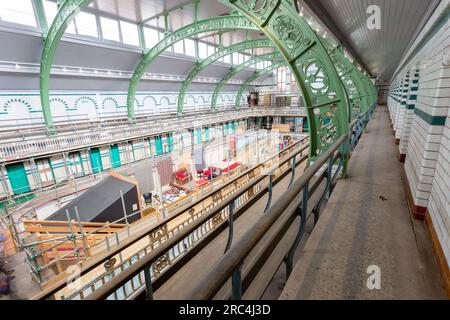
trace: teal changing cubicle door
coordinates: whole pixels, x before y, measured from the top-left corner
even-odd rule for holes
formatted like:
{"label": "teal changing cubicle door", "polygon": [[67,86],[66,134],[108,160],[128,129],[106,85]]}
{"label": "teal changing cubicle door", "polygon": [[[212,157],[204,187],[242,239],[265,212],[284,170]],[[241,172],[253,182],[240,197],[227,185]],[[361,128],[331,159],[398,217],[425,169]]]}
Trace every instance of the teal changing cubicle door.
{"label": "teal changing cubicle door", "polygon": [[155,139],[155,145],[156,151],[156,155],[159,156],[163,154],[163,148],[162,137],[160,136],[156,136]]}
{"label": "teal changing cubicle door", "polygon": [[29,183],[25,169],[23,163],[17,163],[11,164],[6,166],[7,173],[10,184],[14,194],[16,195],[26,193],[31,191]]}
{"label": "teal changing cubicle door", "polygon": [[197,129],[196,135],[197,137],[197,144],[202,144],[202,129]]}
{"label": "teal changing cubicle door", "polygon": [[121,166],[120,154],[119,150],[119,146],[116,144],[117,145],[112,145],[110,148],[110,152],[111,158],[112,168],[116,168]]}
{"label": "teal changing cubicle door", "polygon": [[205,129],[205,138],[206,142],[209,142],[210,141],[209,134],[209,129],[207,126]]}
{"label": "teal changing cubicle door", "polygon": [[98,173],[103,171],[103,169],[100,151],[98,148],[93,148],[91,149],[90,150],[90,157],[93,173]]}
{"label": "teal changing cubicle door", "polygon": [[167,138],[168,152],[172,152],[173,150],[173,137],[172,133],[168,133],[170,134],[167,134]]}

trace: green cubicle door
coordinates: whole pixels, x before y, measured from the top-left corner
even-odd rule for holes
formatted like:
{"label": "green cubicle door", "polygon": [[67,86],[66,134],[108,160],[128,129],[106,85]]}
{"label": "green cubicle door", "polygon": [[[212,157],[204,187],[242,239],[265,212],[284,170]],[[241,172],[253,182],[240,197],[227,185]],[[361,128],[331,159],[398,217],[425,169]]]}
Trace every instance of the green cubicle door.
{"label": "green cubicle door", "polygon": [[12,164],[6,165],[6,168],[9,181],[14,194],[16,195],[26,193],[31,191],[29,183],[25,169],[23,163],[16,163]]}
{"label": "green cubicle door", "polygon": [[309,132],[308,120],[307,122],[306,118],[304,118],[303,125],[303,131],[305,132]]}
{"label": "green cubicle door", "polygon": [[161,136],[157,136],[155,137],[155,141],[156,155],[158,156],[163,154],[163,147],[162,138]]}
{"label": "green cubicle door", "polygon": [[98,148],[93,148],[91,149],[90,150],[90,157],[93,173],[98,173],[103,171],[103,169],[100,151]]}
{"label": "green cubicle door", "polygon": [[116,143],[116,145],[112,145],[110,148],[110,152],[112,168],[116,168],[121,166],[121,162],[120,155],[119,147]]}
{"label": "green cubicle door", "polygon": [[173,137],[172,133],[168,133],[170,134],[167,134],[167,140],[168,152],[172,152],[173,150]]}
{"label": "green cubicle door", "polygon": [[210,138],[209,137],[209,129],[207,126],[205,129],[205,141],[208,142],[209,142]]}
{"label": "green cubicle door", "polygon": [[202,129],[197,129],[197,144],[202,144]]}
{"label": "green cubicle door", "polygon": [[235,122],[233,121],[231,124],[232,135],[233,134],[235,134],[236,130]]}

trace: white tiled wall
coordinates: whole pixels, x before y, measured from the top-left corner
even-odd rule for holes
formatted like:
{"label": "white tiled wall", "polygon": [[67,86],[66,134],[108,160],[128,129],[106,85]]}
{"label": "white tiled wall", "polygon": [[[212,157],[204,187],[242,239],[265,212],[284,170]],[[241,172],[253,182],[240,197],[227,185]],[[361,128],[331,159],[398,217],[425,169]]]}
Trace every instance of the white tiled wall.
{"label": "white tiled wall", "polygon": [[[128,93],[122,92],[117,93],[105,92],[53,92],[50,97],[50,106],[54,122],[63,121],[70,119],[96,119],[118,115],[126,116],[127,112],[126,101]],[[40,121],[43,117],[39,92],[10,92],[0,91],[0,125],[10,125],[32,123]],[[136,94],[135,111],[137,115],[141,113],[157,113],[177,110],[178,92],[141,92]],[[210,109],[211,103],[212,93],[208,92],[191,92],[186,96],[185,107],[185,111],[188,112],[193,110]],[[218,98],[218,109],[235,105],[236,96],[236,92],[222,92]]]}
{"label": "white tiled wall", "polygon": [[445,255],[448,262],[450,262],[450,181],[450,108],[447,109],[447,118],[442,137],[439,151],[435,166],[435,174],[432,186],[428,209],[435,225],[435,229],[442,247]]}
{"label": "white tiled wall", "polygon": [[[394,128],[401,131],[396,133],[396,137],[400,137],[400,154],[406,154],[405,168],[406,174],[415,205],[427,208],[447,260],[450,261],[450,189],[449,166],[450,148],[449,140],[450,134],[450,64],[450,33],[448,17],[449,1],[443,1],[438,8],[406,56],[413,52],[414,55],[399,73],[396,79],[396,83],[392,85],[389,101],[389,111],[393,120]],[[408,96],[417,94],[417,102],[409,100],[407,104],[415,104],[415,110],[405,110],[403,124],[399,123],[402,119],[398,111],[398,102],[393,98],[396,84],[403,79],[408,71],[412,74],[416,69],[420,69],[418,89],[415,93],[410,89]],[[442,17],[447,17],[447,21],[433,34],[426,44],[417,51],[413,51],[432,27]],[[432,118],[437,116],[441,122],[446,119],[445,124],[438,121]]]}
{"label": "white tiled wall", "polygon": [[419,88],[419,84],[418,84],[420,72],[419,67],[414,67],[411,71],[412,76],[406,103],[406,107],[404,113],[404,119],[403,124],[400,131],[400,139],[399,150],[401,155],[406,155],[413,121],[414,117],[414,109],[416,105],[418,88]]}
{"label": "white tiled wall", "polygon": [[395,127],[395,135],[396,139],[400,139],[404,123],[405,116],[406,110],[406,106],[408,95],[410,84],[410,72],[408,71],[407,70],[406,75],[401,88],[401,98],[397,113],[397,117]]}

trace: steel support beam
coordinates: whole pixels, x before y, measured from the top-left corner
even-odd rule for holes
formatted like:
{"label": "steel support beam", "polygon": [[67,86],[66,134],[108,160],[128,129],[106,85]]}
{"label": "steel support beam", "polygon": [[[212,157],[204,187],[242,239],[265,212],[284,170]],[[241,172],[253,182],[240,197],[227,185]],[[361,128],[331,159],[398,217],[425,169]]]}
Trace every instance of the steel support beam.
{"label": "steel support beam", "polygon": [[50,27],[44,42],[44,46],[41,60],[40,73],[40,87],[41,103],[44,120],[46,127],[52,130],[53,126],[53,122],[50,105],[49,92],[49,85],[51,69],[55,53],[60,40],[69,25],[81,9],[90,4],[94,0],[68,0],[58,2],[59,10]]}
{"label": "steel support beam", "polygon": [[211,109],[216,111],[217,107],[217,103],[219,95],[223,88],[226,84],[233,76],[257,63],[267,61],[273,61],[281,59],[282,57],[281,53],[275,52],[258,56],[254,56],[247,61],[237,66],[231,68],[227,74],[223,77],[217,85],[214,91],[211,102]]}
{"label": "steel support beam", "polygon": [[368,110],[369,106],[368,99],[367,100],[368,94],[364,89],[357,67],[345,56],[342,44],[335,47],[326,39],[322,38],[321,40],[326,48],[331,59],[341,80],[349,101],[349,122],[356,118],[360,114]]}
{"label": "steel support beam", "polygon": [[154,59],[171,46],[177,42],[189,37],[202,33],[213,31],[242,29],[245,30],[259,31],[259,28],[247,18],[241,15],[229,15],[199,21],[185,26],[169,34],[149,51],[143,55],[134,72],[129,85],[127,100],[128,117],[130,121],[134,121],[134,104],[137,88],[141,79],[149,65],[154,61]]}
{"label": "steel support beam", "polygon": [[185,7],[189,5],[194,4],[197,2],[199,2],[199,0],[190,0],[185,2],[184,2],[173,7],[169,9],[163,11],[151,17],[142,20],[142,23],[146,23],[150,21],[158,18],[162,16],[166,16],[171,13],[178,10],[183,10],[184,8]]}
{"label": "steel support beam", "polygon": [[213,63],[226,56],[237,52],[241,52],[249,49],[258,48],[262,48],[266,47],[273,48],[273,45],[271,41],[267,39],[259,39],[253,40],[244,41],[240,43],[224,48],[218,51],[201,62],[196,64],[190,71],[182,85],[178,98],[178,112],[179,114],[183,113],[186,95],[189,87],[200,72],[204,70]]}
{"label": "steel support beam", "polygon": [[34,3],[34,8],[36,12],[36,16],[37,16],[40,29],[43,34],[45,40],[48,30],[48,25],[45,12],[43,5],[42,0],[35,0]]}
{"label": "steel support beam", "polygon": [[239,107],[241,103],[243,94],[246,88],[251,85],[251,83],[263,75],[272,71],[278,68],[286,65],[286,61],[282,61],[280,62],[274,63],[270,66],[264,69],[257,71],[251,76],[241,85],[236,98],[236,102],[235,103],[236,107]]}
{"label": "steel support beam", "polygon": [[[221,2],[252,20],[277,47],[288,64],[299,85],[307,111],[310,131],[310,161],[314,161],[318,156],[324,152],[343,135],[347,133],[349,128],[349,103],[340,78],[326,49],[315,32],[297,12],[294,3],[290,1],[275,0],[259,1],[233,0],[220,0]],[[350,151],[348,143],[345,143],[343,150],[347,164]],[[336,130],[328,134],[325,129],[333,125]]]}

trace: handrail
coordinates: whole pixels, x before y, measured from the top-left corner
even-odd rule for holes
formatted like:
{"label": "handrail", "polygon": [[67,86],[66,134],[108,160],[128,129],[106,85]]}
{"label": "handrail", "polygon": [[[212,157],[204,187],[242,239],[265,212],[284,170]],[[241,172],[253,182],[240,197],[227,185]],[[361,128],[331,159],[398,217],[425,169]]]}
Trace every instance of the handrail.
{"label": "handrail", "polygon": [[[311,167],[307,169],[299,179],[284,194],[255,225],[250,232],[248,232],[241,237],[234,247],[221,258],[203,280],[187,295],[194,300],[205,299],[211,299],[232,275],[236,267],[242,265],[244,260],[263,237],[279,217],[284,213],[286,208],[293,202],[300,204],[301,200],[298,196],[303,189],[328,160],[339,148],[348,137],[348,133],[339,138],[330,148],[317,159]],[[298,206],[291,205],[291,214],[295,212]]]}
{"label": "handrail", "polygon": [[[308,185],[310,181],[319,170],[326,164],[329,159],[333,159],[335,153],[347,140],[350,134],[353,139],[353,127],[360,124],[363,118],[367,114],[363,114],[349,124],[350,131],[341,136],[336,142],[317,159],[311,167],[307,169],[304,173],[284,194],[255,225],[250,232],[245,233],[231,250],[225,253],[202,280],[198,283],[196,287],[189,291],[186,296],[194,300],[199,300],[212,299],[227,281],[232,276],[233,299],[240,299],[242,294],[241,272],[240,269],[246,257],[250,254],[252,250],[265,235],[282,214],[294,215],[301,208],[301,217],[303,224],[306,213],[305,210],[308,197]],[[288,277],[292,267],[291,265],[287,272]],[[303,190],[303,198],[298,196]]]}
{"label": "handrail", "polygon": [[[226,252],[202,281],[186,296],[192,299],[209,299],[213,297],[233,274],[237,275],[233,280],[233,297],[241,298],[241,286],[240,267],[245,259],[279,217],[289,208],[292,215],[299,209],[298,204],[304,201],[298,197],[299,192],[306,189],[303,194],[303,199],[308,199],[308,184],[320,169],[328,162],[329,166],[334,164],[335,154],[349,139],[353,146],[353,139],[359,139],[363,126],[368,123],[367,113],[360,116],[349,125],[350,131],[341,136],[337,141],[324,152],[284,194],[277,202],[273,204],[256,225],[239,240],[232,249]],[[191,225],[145,256],[140,260],[113,278],[86,298],[88,300],[105,299],[130,280],[138,273],[145,271],[147,299],[152,299],[153,293],[150,274],[150,266],[172,246],[181,241],[198,227],[223,209],[230,205],[241,195],[246,191],[242,190],[232,198],[221,204],[219,210],[201,217],[196,225]],[[338,172],[332,177],[332,168],[329,167],[327,189],[333,178],[336,178]],[[293,248],[295,248],[301,238],[296,237]],[[303,212],[307,212],[304,206],[302,213],[302,224],[304,221]],[[255,181],[250,187],[259,182]],[[290,253],[294,253],[291,248]],[[345,154],[340,152],[343,157]],[[356,125],[357,129],[353,130]]]}
{"label": "handrail", "polygon": [[[216,115],[231,111],[237,112],[248,111],[259,109],[264,109],[268,110],[273,109],[276,111],[280,111],[285,107],[283,106],[265,105],[267,106],[259,105],[261,106],[253,107],[243,106],[239,108],[233,107],[223,108],[214,112],[205,108],[198,108],[191,111],[187,114],[184,114],[181,118],[188,119],[194,117],[200,113],[205,116],[205,110],[207,115]],[[111,127],[114,128],[116,124],[112,122],[121,121],[125,127],[131,125],[126,117],[126,111],[124,114],[120,114],[116,113],[101,113],[97,119],[90,119],[85,117],[78,123],[88,123],[93,125],[84,129],[84,130],[95,129],[100,125],[105,125],[105,122],[111,122]],[[179,118],[179,116],[175,110],[167,110],[167,111],[152,113],[154,112],[146,112],[138,113],[135,122],[137,125],[141,122],[145,122],[148,120],[155,120],[155,116],[162,118]],[[22,119],[0,119],[0,122],[16,122]],[[302,107],[294,106],[296,107],[286,106],[287,110],[299,109]],[[13,127],[22,126],[24,127],[20,130],[27,130],[26,124],[24,125],[17,124]],[[42,127],[41,135],[46,135],[47,133],[44,127]],[[62,122],[58,125],[64,126],[64,130],[67,126],[66,122]],[[70,117],[76,118],[76,116],[69,116],[67,123],[72,119]],[[40,119],[31,119],[35,121]],[[88,116],[86,115],[77,115],[80,116]],[[72,124],[77,124],[77,122]],[[58,123],[56,123],[57,127]]]}
{"label": "handrail", "polygon": [[[80,272],[80,276],[84,275],[112,257],[118,254],[126,248],[137,242],[157,230],[170,221],[175,219],[181,214],[189,211],[189,209],[197,205],[206,199],[214,195],[219,190],[213,190],[192,202],[189,207],[179,209],[169,217],[161,221],[148,230],[143,230],[125,240],[119,245],[113,248],[109,251],[101,254],[87,261],[82,267]],[[245,171],[230,181],[221,186],[221,189],[225,188],[229,186],[239,179],[244,177],[253,171],[261,167],[263,167],[282,153],[295,148],[297,146],[301,147],[291,154],[282,162],[285,163],[291,159],[296,155],[304,151],[308,146],[308,144],[301,144],[309,138],[306,137],[283,150],[279,153],[267,159],[265,162],[258,165]],[[224,203],[228,203],[228,200],[224,200],[215,207],[210,212],[196,220],[196,223],[194,223],[185,228],[175,236],[165,241],[163,245],[158,246],[158,249],[164,247],[180,234],[184,234],[185,230],[198,227],[199,221],[206,221],[223,209]],[[32,299],[46,299],[66,286],[66,281],[59,281],[37,295]],[[244,191],[241,190],[235,194],[237,198],[240,192],[245,192],[266,177],[264,176],[260,176],[253,181],[252,183],[245,186]]]}
{"label": "handrail", "polygon": [[[237,191],[232,198],[228,199],[221,203],[210,212],[199,218],[195,223],[188,226],[171,238],[166,241],[160,246],[146,255],[140,260],[116,276],[90,295],[85,298],[88,300],[94,300],[105,299],[117,289],[122,286],[131,279],[138,273],[145,269],[150,267],[157,259],[166,253],[168,249],[174,246],[185,238],[210,219],[232,204],[238,198],[243,195],[267,177],[265,175],[261,175],[245,187]],[[286,163],[295,158],[295,156],[303,152],[310,145],[306,145],[290,155],[279,165]]]}
{"label": "handrail", "polygon": [[[5,141],[0,148],[0,160],[5,161],[16,160],[34,155],[48,154],[57,151],[65,151],[76,150],[85,145],[94,146],[98,146],[107,143],[115,143],[127,140],[151,136],[177,130],[187,129],[192,127],[192,121],[196,116],[187,116],[177,119],[170,124],[166,124],[155,129],[149,130],[148,123],[144,123],[132,126],[129,125],[116,127],[116,129],[105,132],[105,130],[99,130],[99,126],[95,127],[95,132],[87,129],[82,132],[72,132],[56,135],[52,137],[32,137],[23,141],[9,142]],[[284,115],[302,109],[277,110],[274,108],[249,108],[245,109],[236,109],[232,112],[226,112],[226,118],[225,120],[221,112],[209,114],[202,122],[202,126],[207,125],[251,117],[265,115],[270,112]]]}

